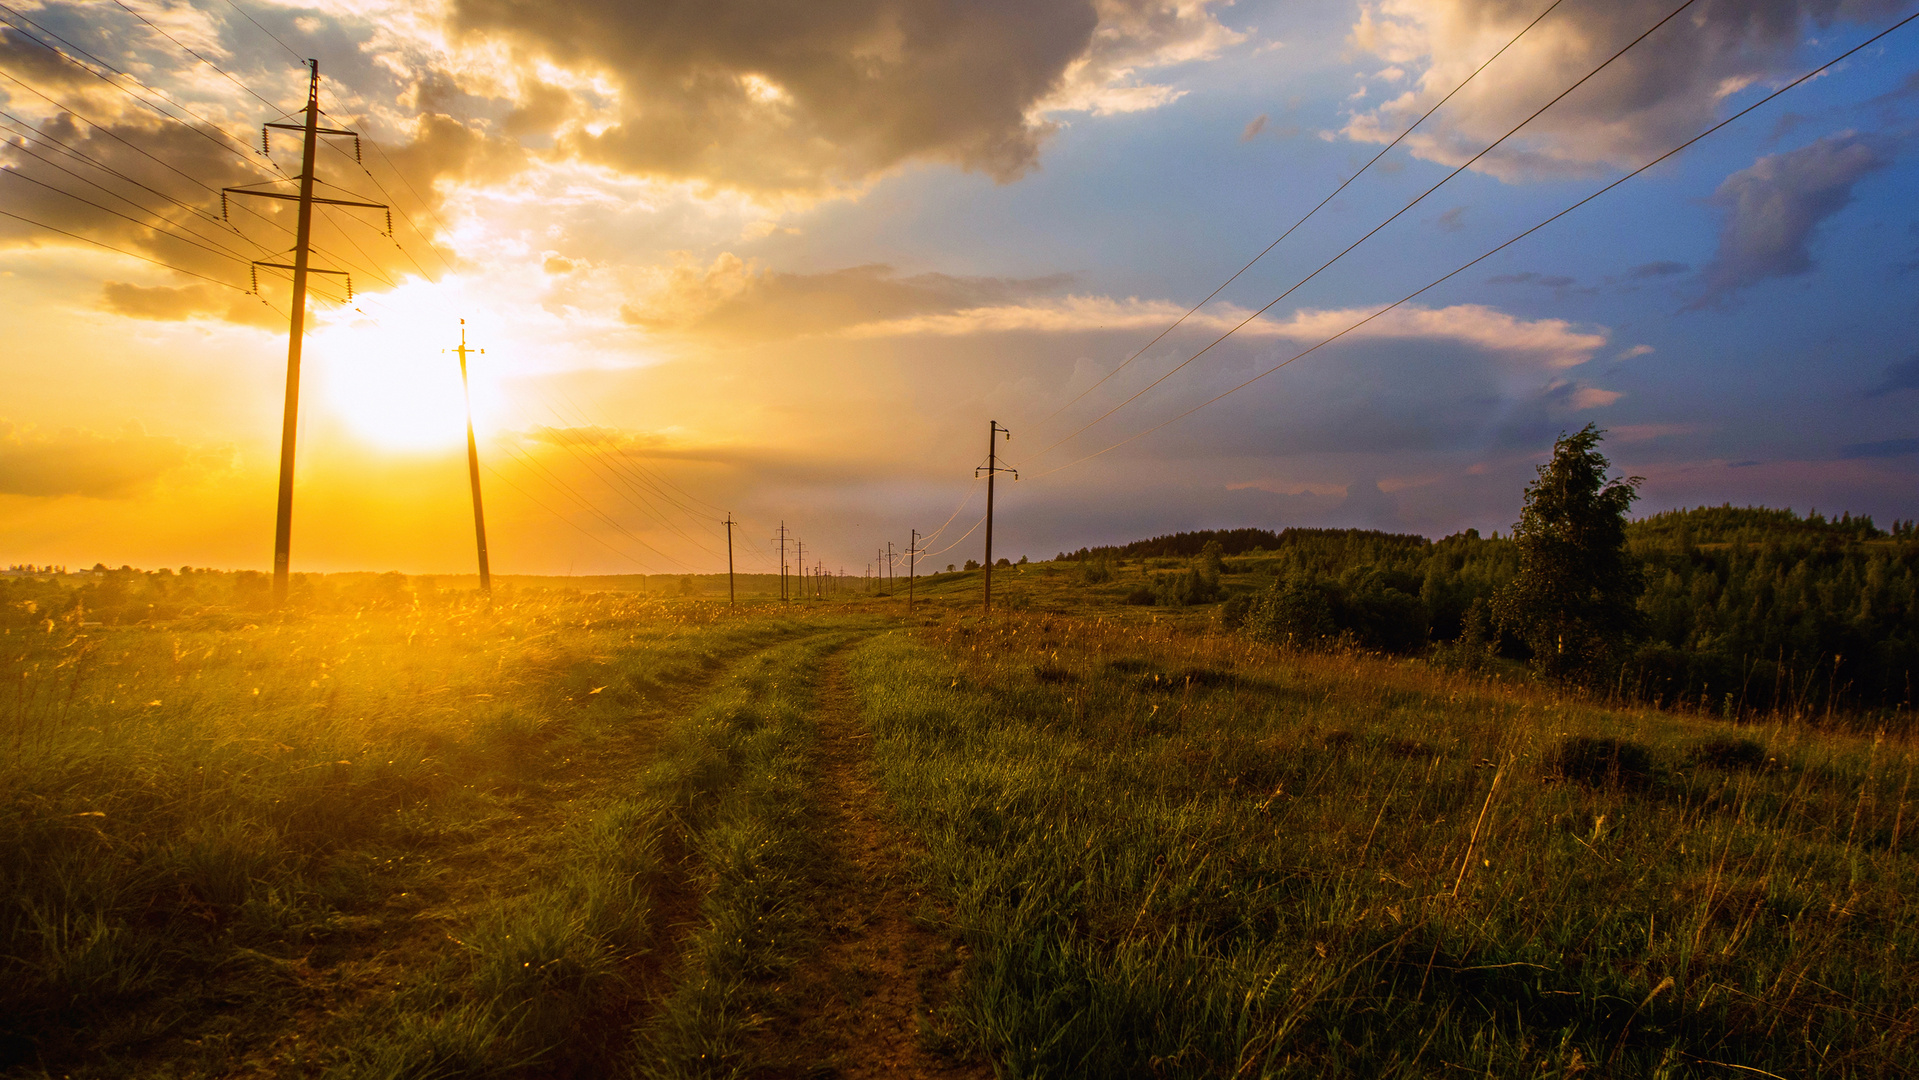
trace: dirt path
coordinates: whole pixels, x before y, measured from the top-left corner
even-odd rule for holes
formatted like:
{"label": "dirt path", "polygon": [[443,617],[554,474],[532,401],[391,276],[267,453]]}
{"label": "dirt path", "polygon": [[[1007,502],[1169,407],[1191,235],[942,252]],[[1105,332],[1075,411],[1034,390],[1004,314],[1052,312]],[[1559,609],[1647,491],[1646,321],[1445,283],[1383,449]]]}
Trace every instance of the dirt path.
{"label": "dirt path", "polygon": [[825,660],[818,691],[820,827],[836,855],[819,902],[824,943],[780,992],[790,1007],[771,1019],[764,1044],[772,1075],[849,1078],[987,1078],[993,1071],[948,1035],[944,1008],[958,984],[964,956],[959,943],[914,919],[931,906],[908,882],[900,839],[878,815],[885,798],[871,779],[869,735],[860,728],[854,692],[846,680],[841,655]]}

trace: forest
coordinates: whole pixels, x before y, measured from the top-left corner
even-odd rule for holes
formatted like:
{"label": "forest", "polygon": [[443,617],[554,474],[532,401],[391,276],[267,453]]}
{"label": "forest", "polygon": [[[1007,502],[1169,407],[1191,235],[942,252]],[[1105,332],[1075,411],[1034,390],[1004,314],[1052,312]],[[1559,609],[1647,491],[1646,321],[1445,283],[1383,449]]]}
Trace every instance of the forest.
{"label": "forest", "polygon": [[[1611,669],[1611,691],[1650,703],[1684,703],[1734,715],[1774,709],[1895,708],[1908,704],[1919,657],[1919,607],[1915,603],[1919,540],[1912,521],[1881,529],[1868,517],[1725,505],[1657,513],[1627,524],[1628,548],[1642,575],[1638,630],[1625,657]],[[1457,663],[1528,659],[1526,645],[1492,625],[1491,599],[1518,571],[1518,552],[1512,540],[1470,530],[1437,540],[1411,534],[1329,529],[1235,530],[1182,532],[1115,547],[1087,548],[1060,557],[1095,569],[1131,559],[1191,558],[1190,577],[1204,579],[1208,559],[1221,559],[1226,582],[1250,573],[1253,587],[1223,590],[1222,621],[1251,634],[1311,647],[1352,647],[1392,654],[1426,654]],[[1179,602],[1175,591],[1161,585],[1153,603]]]}

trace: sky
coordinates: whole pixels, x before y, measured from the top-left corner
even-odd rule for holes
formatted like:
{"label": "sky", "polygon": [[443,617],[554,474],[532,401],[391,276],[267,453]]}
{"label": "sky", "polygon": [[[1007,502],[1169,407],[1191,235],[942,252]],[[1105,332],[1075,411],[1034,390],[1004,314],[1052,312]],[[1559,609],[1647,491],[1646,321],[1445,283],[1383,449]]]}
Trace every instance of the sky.
{"label": "sky", "polygon": [[705,573],[725,570],[729,515],[741,571],[774,570],[782,523],[811,566],[863,576],[880,548],[927,536],[922,568],[981,557],[988,423],[1001,425],[993,553],[1018,558],[1201,528],[1365,527],[1431,535],[1508,529],[1556,435],[1596,424],[1617,472],[1642,478],[1637,513],[1722,502],[1919,519],[1919,25],[1906,25],[1537,231],[1501,246],[1919,11],[1919,0],[1240,0],[456,0],[289,5],[259,0],[0,3],[0,563],[270,568],[290,304],[290,259],[300,135],[261,124],[300,122],[313,58],[326,127],[315,174],[331,204],[316,213],[313,289],[303,350],[292,553],[295,571],[470,572],[474,553],[457,348],[465,331],[493,569],[506,574]]}

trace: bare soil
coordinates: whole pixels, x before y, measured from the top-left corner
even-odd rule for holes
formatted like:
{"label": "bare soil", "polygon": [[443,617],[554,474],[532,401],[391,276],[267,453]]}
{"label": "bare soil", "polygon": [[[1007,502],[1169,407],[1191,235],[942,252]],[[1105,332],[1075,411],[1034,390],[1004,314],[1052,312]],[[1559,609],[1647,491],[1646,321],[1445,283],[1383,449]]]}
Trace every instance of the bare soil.
{"label": "bare soil", "polygon": [[881,817],[884,797],[870,778],[870,736],[862,729],[839,656],[827,659],[818,691],[820,829],[835,857],[827,869],[820,899],[822,945],[777,993],[787,1006],[769,1019],[761,1049],[770,1076],[862,1078],[987,1078],[993,1071],[958,1039],[948,1005],[958,986],[967,955],[956,935],[942,930],[938,906],[911,886],[901,837]]}

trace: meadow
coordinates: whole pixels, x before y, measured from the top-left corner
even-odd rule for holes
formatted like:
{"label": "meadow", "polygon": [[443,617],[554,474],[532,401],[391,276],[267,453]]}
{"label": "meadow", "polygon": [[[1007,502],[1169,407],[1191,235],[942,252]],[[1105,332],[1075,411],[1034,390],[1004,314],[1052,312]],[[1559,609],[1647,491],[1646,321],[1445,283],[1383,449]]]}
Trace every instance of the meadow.
{"label": "meadow", "polygon": [[1916,1053],[1912,748],[1900,715],[1653,709],[1533,683],[1511,665],[1452,665],[1354,650],[1290,652],[1222,627],[1219,604],[1150,608],[1125,599],[1164,567],[1146,560],[1095,583],[1075,564],[1028,564],[995,576],[1004,610],[979,618],[976,573],[921,580],[911,617],[901,597],[751,604],[522,588],[493,602],[390,577],[315,582],[291,611],[266,613],[238,580],[123,578],[113,605],[65,606],[10,590],[0,642],[0,874],[0,1070],[15,1076],[1444,1076],[1901,1076]]}

